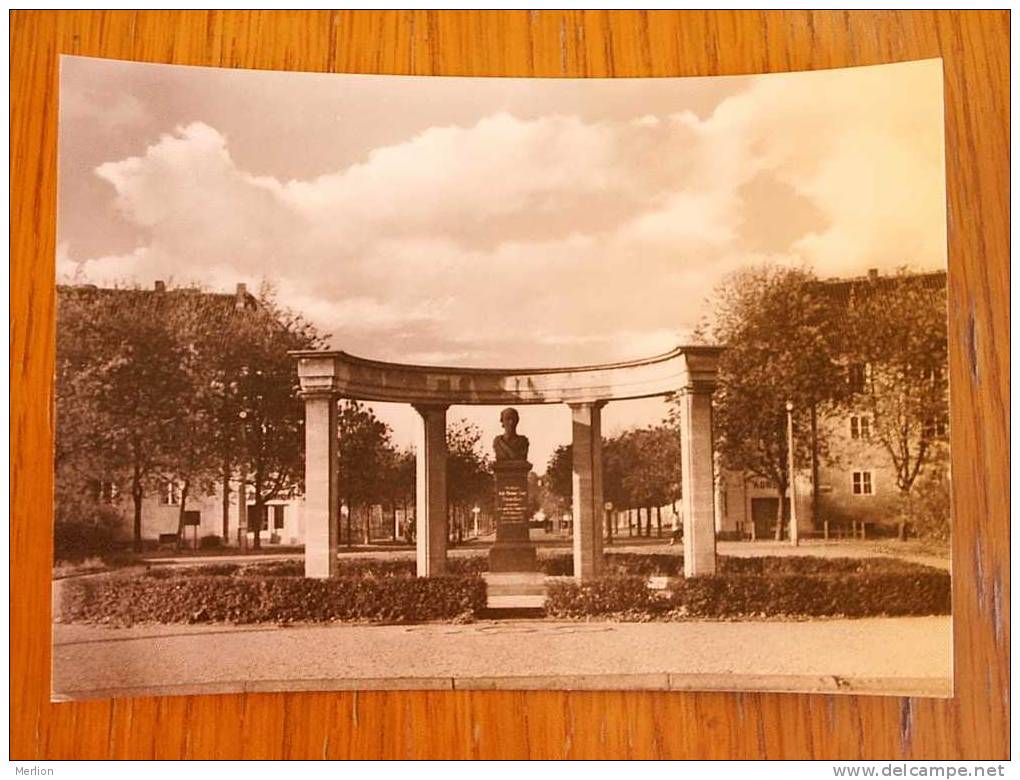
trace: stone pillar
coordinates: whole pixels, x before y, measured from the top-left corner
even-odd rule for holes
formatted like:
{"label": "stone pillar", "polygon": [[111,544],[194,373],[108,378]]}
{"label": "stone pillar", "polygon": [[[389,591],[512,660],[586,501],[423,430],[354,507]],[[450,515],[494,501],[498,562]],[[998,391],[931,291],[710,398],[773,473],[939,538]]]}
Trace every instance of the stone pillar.
{"label": "stone pillar", "polygon": [[415,521],[416,525],[417,577],[427,577],[445,574],[448,531],[446,474],[447,462],[446,427],[447,405],[414,405],[422,420],[418,433],[416,449],[416,502]]}
{"label": "stone pillar", "polygon": [[497,460],[493,465],[496,499],[496,540],[489,552],[489,572],[537,572],[537,558],[535,546],[530,539],[528,508],[528,478],[532,464],[525,460]]}
{"label": "stone pillar", "polygon": [[684,533],[684,559],[685,577],[710,575],[716,572],[716,551],[714,505],[714,475],[712,413],[711,401],[713,388],[708,382],[696,382],[682,389],[678,395],[681,409],[681,436],[682,498]]}
{"label": "stone pillar", "polygon": [[602,517],[604,509],[602,469],[601,409],[605,402],[570,403],[572,415],[573,485],[573,547],[574,577],[579,581],[589,580],[601,573],[603,548]]}
{"label": "stone pillar", "polygon": [[[337,549],[339,503],[339,485],[337,423],[337,397],[331,393],[307,393],[303,394],[305,404],[305,504],[304,509],[305,577],[324,578],[336,576],[338,570]],[[244,504],[246,500],[243,489],[239,493],[239,501]]]}

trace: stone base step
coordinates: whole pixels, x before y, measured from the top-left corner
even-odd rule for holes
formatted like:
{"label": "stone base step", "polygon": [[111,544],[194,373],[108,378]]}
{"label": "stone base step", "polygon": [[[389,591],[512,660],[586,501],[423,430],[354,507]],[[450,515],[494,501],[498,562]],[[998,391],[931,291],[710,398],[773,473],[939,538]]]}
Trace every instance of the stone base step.
{"label": "stone base step", "polygon": [[545,594],[537,595],[493,595],[489,594],[487,598],[486,606],[490,609],[544,609],[546,598]]}
{"label": "stone base step", "polygon": [[483,574],[487,588],[487,608],[503,610],[524,609],[528,610],[543,609],[547,593],[544,574],[532,572],[490,573]]}
{"label": "stone base step", "polygon": [[493,585],[489,584],[487,587],[487,592],[489,596],[505,595],[511,595],[515,594],[524,595],[539,595],[544,596],[547,590],[543,584],[531,585],[532,584],[518,586],[512,585]]}

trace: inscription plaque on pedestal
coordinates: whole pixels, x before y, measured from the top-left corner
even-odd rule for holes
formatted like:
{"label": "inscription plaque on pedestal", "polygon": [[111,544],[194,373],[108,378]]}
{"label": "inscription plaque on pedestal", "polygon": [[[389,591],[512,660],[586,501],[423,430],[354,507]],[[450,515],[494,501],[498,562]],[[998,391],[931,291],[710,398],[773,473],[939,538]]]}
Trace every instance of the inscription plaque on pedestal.
{"label": "inscription plaque on pedestal", "polygon": [[509,408],[502,411],[501,418],[505,433],[496,438],[493,445],[496,457],[494,466],[496,501],[496,540],[489,554],[489,568],[491,572],[531,572],[537,570],[536,550],[530,539],[528,508],[528,476],[532,466],[526,459],[529,444],[527,438],[516,433],[519,416],[515,409]]}

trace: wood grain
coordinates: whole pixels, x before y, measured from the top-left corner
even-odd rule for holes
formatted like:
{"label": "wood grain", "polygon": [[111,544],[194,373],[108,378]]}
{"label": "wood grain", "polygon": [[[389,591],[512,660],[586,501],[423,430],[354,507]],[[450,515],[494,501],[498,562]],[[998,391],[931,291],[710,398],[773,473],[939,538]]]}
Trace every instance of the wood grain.
{"label": "wood grain", "polygon": [[[472,758],[1000,758],[1008,756],[1009,555],[1008,550],[1009,228],[1009,12],[889,11],[542,12],[114,11],[16,11],[11,13],[11,333],[11,681],[11,758]],[[709,75],[827,68],[942,56],[945,62],[950,256],[950,319],[955,529],[954,588],[957,696],[950,700],[779,694],[422,692],[316,693],[189,697],[49,704],[49,598],[52,484],[51,472],[57,90],[58,53],[184,64],[292,70],[413,74],[595,77]]]}

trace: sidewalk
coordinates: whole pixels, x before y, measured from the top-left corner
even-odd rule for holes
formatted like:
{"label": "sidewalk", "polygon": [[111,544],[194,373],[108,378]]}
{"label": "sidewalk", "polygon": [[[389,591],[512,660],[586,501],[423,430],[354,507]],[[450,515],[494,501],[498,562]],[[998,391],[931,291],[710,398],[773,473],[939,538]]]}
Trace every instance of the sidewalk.
{"label": "sidewalk", "polygon": [[852,620],[631,623],[532,621],[484,621],[464,625],[434,624],[407,626],[316,625],[295,627],[149,626],[116,629],[76,624],[54,625],[54,699],[73,699],[125,695],[158,695],[251,691],[364,689],[527,689],[642,688],[664,690],[774,690],[951,696],[952,626],[949,616],[910,618],[875,618]]}

